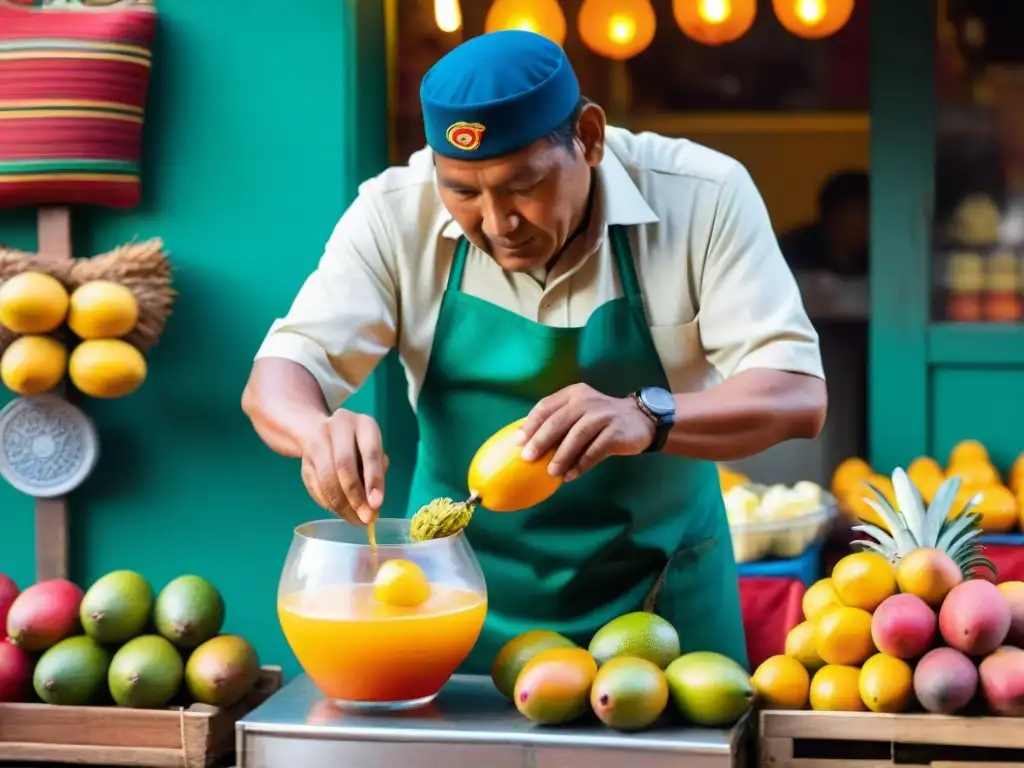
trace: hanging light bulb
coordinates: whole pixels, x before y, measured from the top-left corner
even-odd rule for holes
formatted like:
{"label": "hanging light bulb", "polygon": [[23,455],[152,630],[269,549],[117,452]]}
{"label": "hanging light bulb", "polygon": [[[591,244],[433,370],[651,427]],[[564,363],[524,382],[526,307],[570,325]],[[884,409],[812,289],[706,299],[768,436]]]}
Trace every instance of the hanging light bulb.
{"label": "hanging light bulb", "polygon": [[773,9],[781,25],[794,35],[809,39],[821,39],[836,33],[850,20],[854,7],[854,0],[773,0]]}
{"label": "hanging light bulb", "polygon": [[715,46],[732,42],[743,36],[752,26],[756,16],[757,0],[673,0],[673,14],[678,25],[684,34],[691,39],[706,45]]}
{"label": "hanging light bulb", "polygon": [[578,30],[582,40],[590,50],[602,56],[615,60],[624,60],[632,58],[647,48],[653,40],[656,28],[656,16],[649,0],[584,0],[578,16]]}
{"label": "hanging light bulb", "polygon": [[462,25],[462,17],[460,5],[460,0],[434,0],[434,17],[436,25],[442,32],[449,33],[453,33],[459,30]]}
{"label": "hanging light bulb", "polygon": [[517,29],[541,34],[561,46],[565,41],[567,26],[564,14],[557,0],[495,0],[488,11],[483,29],[487,33],[503,30]]}

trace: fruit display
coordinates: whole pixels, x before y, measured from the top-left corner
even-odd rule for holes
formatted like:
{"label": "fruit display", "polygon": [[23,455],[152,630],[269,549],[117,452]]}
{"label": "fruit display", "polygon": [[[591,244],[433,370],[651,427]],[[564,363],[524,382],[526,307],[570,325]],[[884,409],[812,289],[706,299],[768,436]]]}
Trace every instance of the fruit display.
{"label": "fruit display", "polygon": [[739,664],[720,654],[709,652],[681,653],[679,635],[668,621],[650,612],[634,612],[615,618],[595,633],[586,649],[560,634],[544,629],[530,630],[511,639],[497,654],[490,673],[495,686],[530,722],[551,726],[569,724],[593,713],[606,727],[627,733],[651,728],[670,710],[690,724],[711,728],[729,728],[750,709],[754,691],[749,674]]}
{"label": "fruit display", "polygon": [[224,601],[216,587],[199,577],[187,575],[174,579],[157,595],[143,575],[123,569],[102,576],[86,592],[66,579],[42,581],[19,592],[12,581],[0,573],[0,613],[6,632],[0,643],[0,702],[39,702],[59,706],[114,705],[131,708],[157,708],[190,701],[224,708],[238,702],[255,687],[261,669],[253,646],[240,636],[220,634],[225,616]]}
{"label": "fruit display", "polygon": [[147,374],[145,359],[140,349],[122,338],[135,331],[140,317],[140,306],[133,291],[120,283],[102,279],[84,281],[70,293],[58,279],[42,272],[26,271],[5,280],[0,287],[0,325],[17,336],[0,355],[0,380],[11,391],[24,396],[40,395],[53,389],[67,376],[82,393],[97,398],[120,398],[132,393],[143,383]]}
{"label": "fruit display", "polygon": [[[953,446],[944,468],[934,457],[918,457],[907,467],[906,472],[925,502],[931,502],[943,482],[956,475],[962,481],[953,510],[959,510],[969,499],[977,499],[973,511],[981,516],[981,528],[986,533],[1005,533],[1024,529],[1024,452],[1016,459],[1004,478],[994,466],[984,445],[974,440],[965,440]],[[867,483],[881,492],[892,506],[897,504],[895,490],[889,477],[877,473],[862,458],[848,458],[839,464],[832,477],[831,490],[843,510],[859,519],[884,528],[885,524],[869,501],[871,497],[865,494]]]}
{"label": "fruit display", "polygon": [[748,478],[724,466],[719,466],[719,474],[727,516],[730,524],[735,558],[738,563],[754,562],[770,557],[791,558],[798,557],[827,532],[835,513],[835,500],[817,484],[809,481],[801,481],[790,487],[782,484],[766,486],[755,483]]}
{"label": "fruit display", "polygon": [[770,708],[899,713],[918,707],[932,713],[967,714],[975,710],[1003,716],[1024,716],[1024,582],[995,583],[975,576],[980,569],[996,572],[980,544],[982,516],[961,496],[961,480],[956,474],[941,482],[927,507],[909,473],[897,468],[891,479],[896,505],[878,487],[865,501],[885,527],[868,522],[856,528],[869,537],[853,544],[859,550],[838,561],[830,575],[811,586],[803,596],[804,621],[788,633],[784,654],[767,659],[754,673],[752,681],[760,701]]}

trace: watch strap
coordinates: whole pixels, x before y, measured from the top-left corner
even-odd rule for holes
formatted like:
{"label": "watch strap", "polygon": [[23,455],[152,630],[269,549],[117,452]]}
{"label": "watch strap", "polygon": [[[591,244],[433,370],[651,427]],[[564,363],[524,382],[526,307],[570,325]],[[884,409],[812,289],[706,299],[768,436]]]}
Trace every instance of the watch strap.
{"label": "watch strap", "polygon": [[642,453],[649,453],[660,452],[664,447],[674,423],[674,417],[659,415],[650,409],[641,395],[640,391],[635,391],[631,396],[638,408],[655,423],[655,433],[652,442]]}

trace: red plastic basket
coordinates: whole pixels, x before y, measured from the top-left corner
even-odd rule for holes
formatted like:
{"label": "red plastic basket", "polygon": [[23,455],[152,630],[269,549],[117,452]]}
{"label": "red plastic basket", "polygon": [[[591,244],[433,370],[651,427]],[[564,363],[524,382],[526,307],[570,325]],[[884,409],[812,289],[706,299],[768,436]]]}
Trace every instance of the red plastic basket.
{"label": "red plastic basket", "polygon": [[0,0],[0,207],[87,204],[123,209],[131,208],[140,201],[140,159],[145,106],[149,84],[157,12],[151,2],[123,0],[102,6],[70,5],[31,7],[13,0]]}

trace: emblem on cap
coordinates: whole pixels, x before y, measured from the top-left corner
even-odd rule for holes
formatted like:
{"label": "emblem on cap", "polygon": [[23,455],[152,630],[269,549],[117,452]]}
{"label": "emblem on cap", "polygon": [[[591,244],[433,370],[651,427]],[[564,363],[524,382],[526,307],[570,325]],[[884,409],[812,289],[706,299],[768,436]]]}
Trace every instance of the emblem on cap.
{"label": "emblem on cap", "polygon": [[453,124],[446,130],[446,137],[449,143],[461,150],[468,151],[479,149],[485,128],[483,124],[460,121]]}

